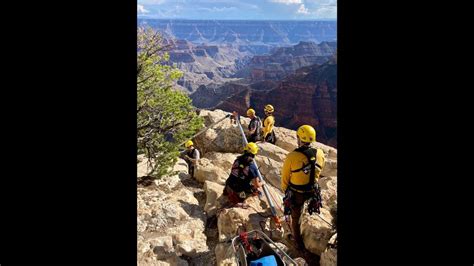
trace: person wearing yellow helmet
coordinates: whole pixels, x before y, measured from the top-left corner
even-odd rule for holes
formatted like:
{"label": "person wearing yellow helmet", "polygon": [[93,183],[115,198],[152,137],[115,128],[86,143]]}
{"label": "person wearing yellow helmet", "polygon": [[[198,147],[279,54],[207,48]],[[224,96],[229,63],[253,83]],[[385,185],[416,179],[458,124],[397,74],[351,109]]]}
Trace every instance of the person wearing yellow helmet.
{"label": "person wearing yellow helmet", "polygon": [[195,167],[200,158],[200,154],[199,150],[195,148],[193,143],[190,139],[185,144],[186,150],[182,152],[180,157],[181,157],[187,162],[188,166],[188,172],[191,178],[194,178]]}
{"label": "person wearing yellow helmet", "polygon": [[318,181],[321,172],[325,164],[325,159],[324,152],[320,149],[315,149],[310,146],[311,143],[316,141],[316,131],[311,125],[303,125],[298,128],[297,133],[297,138],[298,148],[288,154],[283,164],[281,182],[281,189],[285,192],[285,196],[283,200],[284,210],[285,215],[291,215],[291,225],[293,236],[297,246],[301,250],[305,250],[304,244],[301,236],[299,222],[300,217],[303,205],[308,200],[310,200],[308,207],[309,213],[315,212],[319,213],[319,209],[322,205],[320,191]]}
{"label": "person wearing yellow helmet", "polygon": [[243,154],[237,157],[232,166],[230,175],[229,176],[225,183],[224,191],[223,195],[227,197],[231,204],[238,204],[243,202],[248,196],[258,194],[258,189],[263,184],[259,183],[256,165],[253,162],[259,148],[255,143],[251,142],[246,145]]}
{"label": "person wearing yellow helmet", "polygon": [[268,104],[264,107],[264,111],[266,116],[263,121],[263,133],[262,131],[263,138],[262,142],[268,142],[274,144],[275,144],[276,140],[276,137],[273,128],[275,123],[275,119],[273,115],[274,111],[274,107],[272,105]]}
{"label": "person wearing yellow helmet", "polygon": [[255,142],[260,141],[261,137],[261,127],[262,123],[260,118],[255,114],[255,110],[251,108],[247,110],[247,115],[251,120],[248,127],[249,132],[248,134],[247,141],[250,142]]}

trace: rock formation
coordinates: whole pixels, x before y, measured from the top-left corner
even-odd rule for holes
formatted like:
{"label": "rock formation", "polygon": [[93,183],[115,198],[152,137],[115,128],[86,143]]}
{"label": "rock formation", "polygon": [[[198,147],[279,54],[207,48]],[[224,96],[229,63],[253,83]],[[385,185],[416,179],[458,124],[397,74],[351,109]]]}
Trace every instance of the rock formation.
{"label": "rock formation", "polygon": [[[267,143],[258,143],[260,151],[256,158],[257,163],[268,187],[278,215],[283,222],[281,229],[276,229],[272,221],[268,202],[265,196],[252,196],[245,200],[249,208],[230,207],[223,193],[223,185],[229,174],[233,161],[242,151],[242,141],[240,132],[235,125],[231,124],[229,119],[221,122],[198,137],[194,141],[202,156],[195,173],[195,179],[191,179],[187,173],[186,163],[180,158],[173,169],[177,174],[154,181],[148,186],[144,187],[140,185],[137,189],[138,195],[137,240],[138,265],[237,265],[231,246],[226,241],[236,236],[239,230],[263,229],[281,247],[295,258],[299,256],[288,240],[289,229],[283,218],[282,205],[283,193],[280,189],[280,173],[282,164],[288,152],[296,148],[296,132],[288,129],[276,127],[280,140],[274,145]],[[323,206],[320,217],[315,214],[311,215],[305,210],[301,218],[301,229],[306,248],[317,258],[316,263],[320,260],[321,265],[335,265],[337,250],[330,243],[334,233],[333,228],[325,222],[333,223],[337,212],[337,150],[320,142],[313,145],[322,149],[329,161],[319,182],[322,188]],[[204,119],[206,126],[229,114],[221,110],[203,111],[199,113]],[[144,160],[138,164],[138,176],[146,175],[146,164]],[[244,127],[248,124],[249,119],[241,117]],[[212,228],[212,218],[215,222],[216,227]]]}
{"label": "rock formation", "polygon": [[178,20],[156,19],[138,19],[138,25],[143,26],[150,26],[163,32],[163,34],[195,43],[229,43],[237,46],[242,50],[249,50],[253,52],[264,53],[268,52],[273,45],[278,44],[284,44],[289,45],[298,43],[300,41],[310,41],[315,42],[334,41],[337,37],[337,21],[261,21],[209,20]]}
{"label": "rock formation", "polygon": [[276,125],[295,130],[302,124],[309,124],[316,128],[318,133],[317,139],[332,146],[337,147],[337,66],[336,61],[330,61],[322,65],[315,65],[299,69],[295,75],[290,76],[278,84],[275,88],[268,90],[256,90],[249,87],[242,89],[219,104],[215,108],[227,111],[236,111],[240,113],[244,113],[248,107],[253,107],[259,116],[263,117],[263,107],[270,102],[275,108]]}
{"label": "rock formation", "polygon": [[183,40],[166,39],[164,43],[170,47],[168,52],[170,57],[169,64],[175,64],[179,69],[183,71],[184,75],[177,83],[178,88],[187,93],[192,93],[200,86],[204,85],[211,86],[214,84],[224,84],[225,82],[239,80],[232,77],[239,69],[243,67],[250,58],[251,54],[247,52],[243,52],[234,47],[227,45],[196,45],[190,42]]}

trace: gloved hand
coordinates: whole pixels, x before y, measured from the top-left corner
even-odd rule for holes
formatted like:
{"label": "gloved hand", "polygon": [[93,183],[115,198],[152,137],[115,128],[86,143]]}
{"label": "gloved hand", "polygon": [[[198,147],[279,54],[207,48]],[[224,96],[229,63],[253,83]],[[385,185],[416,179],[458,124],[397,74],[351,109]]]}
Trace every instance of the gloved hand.
{"label": "gloved hand", "polygon": [[314,197],[310,199],[308,206],[308,211],[310,215],[315,212],[319,214],[320,214],[320,208],[322,207],[322,203],[321,200],[316,197]]}

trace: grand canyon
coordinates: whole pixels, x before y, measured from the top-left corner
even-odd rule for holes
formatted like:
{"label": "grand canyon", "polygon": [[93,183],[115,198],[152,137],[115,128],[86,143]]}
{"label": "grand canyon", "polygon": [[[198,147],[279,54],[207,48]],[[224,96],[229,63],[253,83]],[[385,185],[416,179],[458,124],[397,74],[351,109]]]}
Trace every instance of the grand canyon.
{"label": "grand canyon", "polygon": [[169,46],[170,63],[175,65],[185,74],[177,81],[176,88],[190,95],[196,108],[214,110],[237,111],[243,115],[248,107],[254,108],[259,116],[263,117],[263,106],[269,103],[275,107],[276,126],[294,129],[303,124],[309,124],[316,128],[318,141],[337,148],[337,21],[241,21],[138,19],[138,25],[151,27],[159,31]]}

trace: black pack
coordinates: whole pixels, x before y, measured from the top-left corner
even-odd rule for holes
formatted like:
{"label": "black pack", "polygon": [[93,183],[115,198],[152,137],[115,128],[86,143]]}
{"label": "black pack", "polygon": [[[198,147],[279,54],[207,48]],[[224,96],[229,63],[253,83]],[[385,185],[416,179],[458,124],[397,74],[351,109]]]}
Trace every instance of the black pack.
{"label": "black pack", "polygon": [[308,174],[310,175],[309,182],[309,183],[305,185],[295,185],[291,183],[289,185],[298,190],[305,191],[309,191],[313,190],[315,178],[315,170],[316,166],[321,169],[321,166],[317,164],[316,160],[317,156],[317,150],[313,148],[305,146],[303,146],[293,150],[302,153],[307,157],[308,161],[308,163],[304,165],[300,168],[296,170],[292,170],[291,172],[297,172],[302,171],[306,174],[310,173]]}

